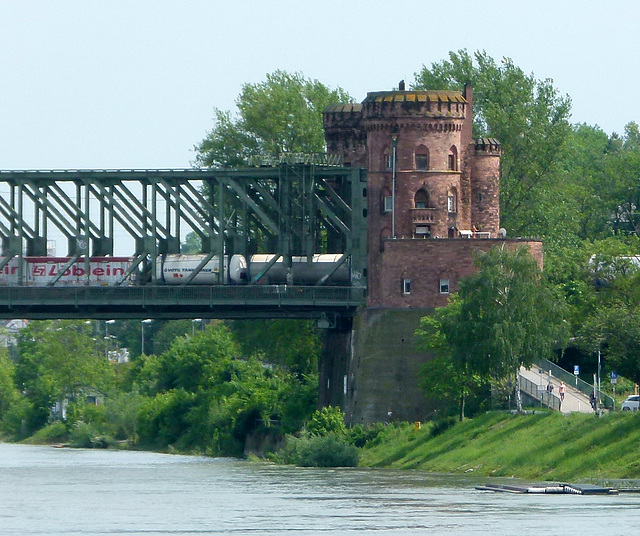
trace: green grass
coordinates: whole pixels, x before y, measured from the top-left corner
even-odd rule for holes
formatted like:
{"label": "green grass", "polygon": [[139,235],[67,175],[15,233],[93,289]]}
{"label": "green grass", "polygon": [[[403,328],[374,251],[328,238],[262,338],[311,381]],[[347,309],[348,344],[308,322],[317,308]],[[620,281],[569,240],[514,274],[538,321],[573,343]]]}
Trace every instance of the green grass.
{"label": "green grass", "polygon": [[458,423],[436,437],[432,437],[430,425],[426,425],[416,431],[412,425],[391,426],[374,441],[366,445],[361,452],[360,466],[418,469],[427,471],[458,474],[468,472],[488,476],[511,476],[528,479],[561,481],[599,479],[640,479],[640,413],[612,413],[597,417],[591,414],[570,414],[565,416],[557,412],[539,412],[529,415],[517,415],[494,412]]}

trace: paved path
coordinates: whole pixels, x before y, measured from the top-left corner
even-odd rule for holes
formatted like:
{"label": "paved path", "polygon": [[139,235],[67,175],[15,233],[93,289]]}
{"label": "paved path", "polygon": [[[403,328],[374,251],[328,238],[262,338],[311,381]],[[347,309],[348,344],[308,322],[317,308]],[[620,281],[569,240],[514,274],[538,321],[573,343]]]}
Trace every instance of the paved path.
{"label": "paved path", "polygon": [[[566,390],[565,399],[561,406],[561,411],[564,413],[578,412],[593,413],[590,403],[589,397],[569,384],[566,384]],[[538,367],[527,369],[521,366],[520,373],[521,375],[537,385],[543,385],[546,387],[549,381],[549,375],[548,371],[540,371]],[[554,387],[553,394],[559,396],[559,390],[560,380],[551,375],[551,382]]]}

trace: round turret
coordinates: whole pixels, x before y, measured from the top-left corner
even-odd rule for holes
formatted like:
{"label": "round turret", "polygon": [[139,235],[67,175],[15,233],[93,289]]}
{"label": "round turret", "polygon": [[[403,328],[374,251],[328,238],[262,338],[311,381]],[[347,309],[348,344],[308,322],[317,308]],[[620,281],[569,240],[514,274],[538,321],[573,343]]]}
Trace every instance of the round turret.
{"label": "round turret", "polygon": [[[369,93],[362,104],[362,122],[367,135],[368,168],[370,175],[369,186],[374,198],[370,200],[373,214],[381,213],[380,239],[392,237],[417,237],[421,238],[454,236],[459,228],[470,228],[468,203],[462,202],[469,198],[468,181],[461,180],[466,164],[464,157],[463,130],[466,117],[466,100],[460,91],[393,91]],[[395,197],[392,193],[394,169],[393,155],[395,145]]]}

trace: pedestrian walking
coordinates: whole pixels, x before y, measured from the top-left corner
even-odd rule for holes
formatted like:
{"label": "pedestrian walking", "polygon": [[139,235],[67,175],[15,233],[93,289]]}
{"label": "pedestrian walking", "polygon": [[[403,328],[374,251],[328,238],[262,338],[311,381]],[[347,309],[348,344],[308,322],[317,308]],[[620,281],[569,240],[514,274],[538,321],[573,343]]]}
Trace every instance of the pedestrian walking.
{"label": "pedestrian walking", "polygon": [[590,403],[594,412],[597,410],[597,403],[596,399],[595,394],[593,391],[590,395]]}
{"label": "pedestrian walking", "polygon": [[564,399],[566,392],[566,386],[564,382],[565,381],[561,381],[559,388],[559,393],[561,401],[561,402],[565,400]]}

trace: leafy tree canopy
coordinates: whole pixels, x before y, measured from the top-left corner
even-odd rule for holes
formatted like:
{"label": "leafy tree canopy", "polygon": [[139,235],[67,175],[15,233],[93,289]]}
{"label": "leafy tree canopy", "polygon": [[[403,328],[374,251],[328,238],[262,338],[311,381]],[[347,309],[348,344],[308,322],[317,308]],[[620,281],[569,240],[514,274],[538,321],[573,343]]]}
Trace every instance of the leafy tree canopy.
{"label": "leafy tree canopy", "polygon": [[114,385],[114,370],[105,357],[101,340],[94,337],[93,326],[82,321],[60,320],[48,321],[33,322],[20,333],[18,344],[19,353],[16,368],[16,383],[20,389],[25,391],[34,409],[32,425],[39,426],[45,421],[54,402],[63,400],[66,396],[72,400],[84,393],[90,393],[94,388],[107,393]]}
{"label": "leafy tree canopy", "polygon": [[500,377],[513,376],[521,365],[529,366],[539,357],[551,356],[554,348],[566,341],[567,334],[564,319],[565,310],[563,300],[546,282],[537,263],[525,248],[518,248],[513,252],[504,247],[495,247],[485,254],[478,256],[476,264],[478,271],[461,281],[460,286],[462,327],[466,329],[470,349],[478,360],[479,370]]}
{"label": "leafy tree canopy", "polygon": [[268,320],[252,320],[232,321],[230,325],[232,330],[236,335],[245,355],[251,355],[260,354],[265,361],[285,366],[295,373],[309,374],[317,372],[321,348],[320,332],[311,321],[286,319],[272,319]]}
{"label": "leafy tree canopy", "polygon": [[570,100],[568,96],[560,96],[550,79],[536,80],[533,75],[528,75],[507,58],[498,63],[481,50],[471,55],[465,50],[449,53],[449,60],[435,63],[417,73],[414,85],[415,89],[461,89],[469,82],[474,88],[474,133],[476,137],[495,137],[501,142],[503,151],[502,161],[501,200],[502,225],[512,234],[546,234],[552,220],[549,211],[555,200],[554,191],[563,148],[571,129],[568,120],[570,113]]}
{"label": "leafy tree canopy", "polygon": [[[470,389],[491,378],[513,378],[521,365],[529,366],[539,357],[552,356],[553,349],[567,338],[567,327],[564,321],[565,309],[561,297],[545,282],[537,263],[525,248],[519,248],[512,252],[504,247],[496,247],[477,257],[476,264],[479,271],[460,281],[459,294],[446,307],[437,309],[434,315],[423,319],[418,335],[426,346],[434,350],[440,358],[451,360],[452,368],[444,361],[436,361],[432,367],[457,371],[446,377],[446,384],[437,388],[442,394],[458,391],[461,402],[461,416],[464,416],[464,399]],[[437,375],[426,373],[432,381],[437,381]]]}
{"label": "leafy tree canopy", "polygon": [[195,148],[197,153],[196,164],[202,166],[219,166],[240,167],[245,165],[250,155],[279,155],[285,152],[323,152],[325,145],[322,124],[322,110],[330,104],[350,101],[349,95],[340,88],[333,90],[318,81],[306,78],[300,73],[290,73],[278,70],[267,75],[264,82],[253,84],[244,84],[236,102],[239,114],[233,115],[228,111],[215,110],[215,123],[213,129]]}

